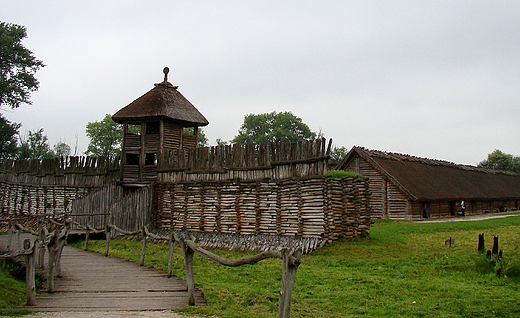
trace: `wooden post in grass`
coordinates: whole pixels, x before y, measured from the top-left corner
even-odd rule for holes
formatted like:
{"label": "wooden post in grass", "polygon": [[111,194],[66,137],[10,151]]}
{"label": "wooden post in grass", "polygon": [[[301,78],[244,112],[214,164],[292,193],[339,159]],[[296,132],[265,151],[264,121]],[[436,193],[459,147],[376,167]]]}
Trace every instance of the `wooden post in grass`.
{"label": "wooden post in grass", "polygon": [[188,246],[186,244],[182,239],[180,243],[184,256],[184,262],[186,274],[186,280],[188,292],[188,303],[191,307],[195,305],[194,287],[193,266],[193,261],[194,251]]}
{"label": "wooden post in grass", "polygon": [[282,256],[282,285],[280,293],[279,304],[279,318],[290,318],[290,306],[295,277],[297,269],[300,263],[301,250],[292,251],[289,249],[285,248],[281,250]]}
{"label": "wooden post in grass", "polygon": [[498,240],[498,236],[494,236],[493,240],[493,244],[492,253],[494,255],[498,255],[499,251]]}
{"label": "wooden post in grass", "polygon": [[35,304],[36,291],[35,276],[35,245],[33,245],[31,249],[31,243],[29,239],[25,239],[23,243],[24,249],[24,255],[26,267],[26,299],[27,297],[26,304],[28,306],[34,306]]}
{"label": "wooden post in grass", "polygon": [[479,234],[478,239],[478,251],[483,251],[485,250],[485,246],[484,233],[480,233],[482,234]]}

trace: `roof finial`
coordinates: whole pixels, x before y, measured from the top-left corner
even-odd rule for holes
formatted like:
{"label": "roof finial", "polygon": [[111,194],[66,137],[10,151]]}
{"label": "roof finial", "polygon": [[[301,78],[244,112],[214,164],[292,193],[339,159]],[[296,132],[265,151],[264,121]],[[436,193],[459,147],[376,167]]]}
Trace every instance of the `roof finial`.
{"label": "roof finial", "polygon": [[164,67],[163,71],[164,75],[164,82],[168,82],[168,77],[169,69],[168,67]]}

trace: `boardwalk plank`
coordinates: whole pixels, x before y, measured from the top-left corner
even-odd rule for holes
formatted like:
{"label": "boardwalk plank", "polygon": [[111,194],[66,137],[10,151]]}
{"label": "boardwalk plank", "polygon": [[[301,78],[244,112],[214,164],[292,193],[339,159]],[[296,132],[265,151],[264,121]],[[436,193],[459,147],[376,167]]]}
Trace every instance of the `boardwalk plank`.
{"label": "boardwalk plank", "polygon": [[[135,263],[112,257],[108,257],[94,252],[87,252],[77,248],[66,246],[64,250],[61,263],[62,277],[55,280],[55,293],[47,293],[45,282],[36,298],[36,306],[24,306],[27,310],[48,312],[65,311],[131,311],[154,310],[172,310],[188,306],[187,286],[186,282],[176,277],[168,278],[165,272],[146,266],[140,266]],[[201,291],[196,291],[196,305],[205,305],[205,300]],[[5,247],[6,235],[0,235],[0,250]]]}

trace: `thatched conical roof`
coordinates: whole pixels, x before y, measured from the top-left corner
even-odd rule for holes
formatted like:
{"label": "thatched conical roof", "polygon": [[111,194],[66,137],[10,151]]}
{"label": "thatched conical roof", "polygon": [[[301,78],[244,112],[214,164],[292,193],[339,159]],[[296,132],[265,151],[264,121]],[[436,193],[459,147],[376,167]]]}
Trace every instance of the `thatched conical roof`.
{"label": "thatched conical roof", "polygon": [[122,123],[125,121],[138,121],[154,119],[166,119],[175,121],[183,124],[186,126],[205,126],[209,124],[208,120],[177,90],[178,86],[174,86],[167,81],[168,70],[167,66],[164,70],[164,81],[155,85],[155,87],[114,114],[111,118],[118,123]]}

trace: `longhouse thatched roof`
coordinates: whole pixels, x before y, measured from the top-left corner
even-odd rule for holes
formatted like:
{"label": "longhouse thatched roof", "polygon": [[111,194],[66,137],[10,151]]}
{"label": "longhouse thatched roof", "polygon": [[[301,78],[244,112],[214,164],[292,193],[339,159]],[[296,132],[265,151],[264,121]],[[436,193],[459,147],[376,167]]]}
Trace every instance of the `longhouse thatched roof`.
{"label": "longhouse thatched roof", "polygon": [[178,86],[174,86],[167,81],[168,68],[164,69],[165,76],[164,81],[155,85],[155,87],[125,107],[121,109],[112,116],[113,120],[118,123],[122,123],[125,121],[138,121],[154,119],[163,119],[172,120],[188,126],[205,126],[209,124],[206,118],[177,90]]}
{"label": "longhouse thatched roof", "polygon": [[364,159],[390,181],[398,187],[414,201],[423,200],[457,200],[462,199],[469,200],[492,199],[520,199],[520,174],[509,172],[492,170],[466,165],[460,165],[446,161],[423,158],[402,154],[372,150],[368,150],[362,147],[353,147],[342,161],[338,164],[337,169],[344,169],[352,159],[358,156]]}

